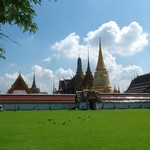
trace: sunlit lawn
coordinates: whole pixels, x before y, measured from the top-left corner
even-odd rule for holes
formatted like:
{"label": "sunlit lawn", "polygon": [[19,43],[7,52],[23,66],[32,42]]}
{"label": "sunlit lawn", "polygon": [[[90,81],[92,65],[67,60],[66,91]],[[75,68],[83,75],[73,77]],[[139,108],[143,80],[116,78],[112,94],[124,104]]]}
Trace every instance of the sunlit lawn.
{"label": "sunlit lawn", "polygon": [[150,150],[150,109],[131,109],[129,110],[111,110],[89,111],[8,111],[0,112],[0,150],[57,150],[109,150]]}

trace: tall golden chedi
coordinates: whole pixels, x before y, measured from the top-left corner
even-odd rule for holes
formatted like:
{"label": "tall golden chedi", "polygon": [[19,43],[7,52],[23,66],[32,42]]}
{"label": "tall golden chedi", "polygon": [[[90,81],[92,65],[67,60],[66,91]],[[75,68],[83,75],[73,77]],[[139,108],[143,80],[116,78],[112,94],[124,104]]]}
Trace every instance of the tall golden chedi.
{"label": "tall golden chedi", "polygon": [[93,81],[93,88],[91,88],[95,91],[97,91],[101,93],[113,93],[113,89],[111,88],[109,78],[108,71],[106,69],[103,58],[101,46],[101,40],[99,37],[99,52],[98,61],[97,65],[96,70]]}

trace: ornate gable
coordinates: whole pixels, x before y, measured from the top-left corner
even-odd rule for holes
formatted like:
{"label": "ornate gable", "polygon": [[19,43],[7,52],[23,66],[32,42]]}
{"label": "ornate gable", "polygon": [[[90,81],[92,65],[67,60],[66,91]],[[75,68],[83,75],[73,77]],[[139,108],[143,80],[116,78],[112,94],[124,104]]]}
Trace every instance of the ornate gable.
{"label": "ornate gable", "polygon": [[31,92],[24,80],[21,75],[20,73],[19,75],[14,83],[8,91],[8,94],[17,93],[14,91],[20,91],[21,92],[22,90],[22,93],[30,94]]}

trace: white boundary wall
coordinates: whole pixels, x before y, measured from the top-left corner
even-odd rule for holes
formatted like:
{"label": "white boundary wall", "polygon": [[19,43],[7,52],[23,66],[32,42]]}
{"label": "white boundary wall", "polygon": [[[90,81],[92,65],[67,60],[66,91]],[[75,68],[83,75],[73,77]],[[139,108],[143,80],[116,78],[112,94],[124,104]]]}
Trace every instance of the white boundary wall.
{"label": "white boundary wall", "polygon": [[15,104],[2,104],[4,110],[70,110],[76,107],[76,104],[74,103],[47,103],[41,104],[43,103],[26,104],[20,103],[22,104],[17,103]]}
{"label": "white boundary wall", "polygon": [[[70,110],[75,108],[77,107],[79,108],[77,109],[84,110],[89,109],[89,104],[88,106],[87,102],[79,102],[78,107],[77,104],[75,103],[23,103],[19,104],[21,103],[2,104],[4,110],[35,110]],[[97,103],[96,101],[96,110],[107,109],[131,109],[146,108],[150,108],[150,103],[147,102],[143,103]]]}
{"label": "white boundary wall", "polygon": [[[107,109],[131,109],[146,108],[150,108],[150,104],[149,102],[141,103],[142,102],[136,103],[138,102],[132,103],[100,103],[96,102],[96,110]],[[82,110],[89,109],[89,104],[88,106],[87,102],[79,102],[79,109]]]}
{"label": "white boundary wall", "polygon": [[127,108],[131,109],[130,108],[132,109],[137,108],[135,109],[140,108],[150,108],[150,103],[146,102],[148,103],[144,102],[146,103],[140,103],[142,102],[138,103],[134,102],[136,103],[97,103],[97,109],[129,109]]}

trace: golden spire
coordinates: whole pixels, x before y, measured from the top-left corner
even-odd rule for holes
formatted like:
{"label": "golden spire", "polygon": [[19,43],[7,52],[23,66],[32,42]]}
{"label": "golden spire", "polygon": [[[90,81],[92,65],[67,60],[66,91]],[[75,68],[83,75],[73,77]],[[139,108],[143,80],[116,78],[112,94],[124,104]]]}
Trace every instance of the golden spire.
{"label": "golden spire", "polygon": [[106,69],[103,58],[101,46],[101,38],[99,36],[99,54],[98,61],[96,69],[96,71],[102,70],[106,70]]}
{"label": "golden spire", "polygon": [[93,90],[98,91],[103,93],[104,92],[108,92],[108,93],[112,92],[112,89],[110,85],[109,76],[105,66],[102,53],[101,44],[101,40],[99,37],[99,52],[98,61],[97,65],[96,70],[93,81]]}

